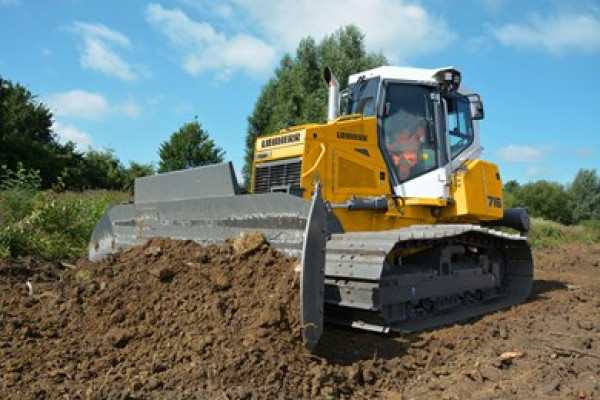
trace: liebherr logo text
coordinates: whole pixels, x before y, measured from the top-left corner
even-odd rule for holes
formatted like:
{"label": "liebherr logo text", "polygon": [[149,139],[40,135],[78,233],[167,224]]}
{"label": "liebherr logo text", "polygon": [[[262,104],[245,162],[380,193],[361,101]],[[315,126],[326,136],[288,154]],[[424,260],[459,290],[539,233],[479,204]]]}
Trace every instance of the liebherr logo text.
{"label": "liebherr logo text", "polygon": [[354,140],[363,141],[367,141],[367,136],[363,134],[350,132],[343,132],[339,131],[341,132],[337,132],[337,138],[340,139]]}
{"label": "liebherr logo text", "polygon": [[299,142],[301,138],[301,133],[294,133],[289,135],[277,137],[269,138],[261,140],[261,144],[262,148],[270,147],[290,143]]}

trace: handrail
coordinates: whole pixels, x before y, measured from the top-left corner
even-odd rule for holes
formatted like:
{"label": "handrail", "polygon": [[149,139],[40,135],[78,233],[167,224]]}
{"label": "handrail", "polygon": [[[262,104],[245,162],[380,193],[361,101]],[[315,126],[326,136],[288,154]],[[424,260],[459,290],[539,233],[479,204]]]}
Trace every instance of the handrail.
{"label": "handrail", "polygon": [[301,177],[304,178],[313,172],[317,167],[325,153],[325,151],[326,149],[324,144],[322,142],[320,145],[321,151],[314,165],[307,171],[303,174],[302,173]]}

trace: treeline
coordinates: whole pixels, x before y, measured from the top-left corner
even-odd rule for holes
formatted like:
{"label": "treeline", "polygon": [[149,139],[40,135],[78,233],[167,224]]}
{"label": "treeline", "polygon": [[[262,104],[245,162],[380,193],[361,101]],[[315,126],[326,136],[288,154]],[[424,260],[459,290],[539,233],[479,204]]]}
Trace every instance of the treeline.
{"label": "treeline", "polygon": [[525,206],[533,217],[538,217],[568,225],[579,224],[586,221],[600,221],[600,182],[596,169],[580,169],[570,184],[564,185],[554,182],[542,180],[521,185],[513,180],[506,182],[504,188],[505,207]]}
{"label": "treeline", "polygon": [[[0,189],[12,185],[24,176],[36,175],[39,188],[61,190],[103,189],[124,190],[132,189],[134,178],[154,174],[156,169],[152,163],[145,164],[131,161],[127,167],[108,149],[99,150],[91,149],[86,152],[77,151],[73,142],[63,144],[59,142],[56,134],[52,129],[53,116],[47,106],[37,100],[31,92],[21,85],[0,77]],[[158,152],[160,158],[158,171],[163,172],[222,161],[224,153],[212,140],[196,119],[171,134],[170,138],[161,144]]]}

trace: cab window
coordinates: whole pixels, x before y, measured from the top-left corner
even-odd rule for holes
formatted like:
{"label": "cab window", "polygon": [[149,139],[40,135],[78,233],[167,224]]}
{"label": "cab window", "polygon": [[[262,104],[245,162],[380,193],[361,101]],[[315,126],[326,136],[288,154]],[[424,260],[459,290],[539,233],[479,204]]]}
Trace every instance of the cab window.
{"label": "cab window", "polygon": [[361,114],[365,117],[371,117],[375,115],[376,107],[377,92],[379,87],[379,78],[373,78],[371,79],[360,79],[355,83],[351,85],[343,92],[341,109],[343,114]]}
{"label": "cab window", "polygon": [[458,97],[448,98],[446,100],[448,111],[448,125],[450,144],[451,156],[453,160],[456,157],[464,150],[472,144],[474,139],[474,135],[470,110],[470,104],[468,98],[463,96]]}
{"label": "cab window", "polygon": [[382,119],[383,145],[388,161],[400,183],[408,181],[437,167],[437,147],[434,132],[430,132],[434,127],[432,110],[433,106],[430,95],[431,89],[427,87],[412,84],[388,83],[386,87],[386,96],[384,104]]}

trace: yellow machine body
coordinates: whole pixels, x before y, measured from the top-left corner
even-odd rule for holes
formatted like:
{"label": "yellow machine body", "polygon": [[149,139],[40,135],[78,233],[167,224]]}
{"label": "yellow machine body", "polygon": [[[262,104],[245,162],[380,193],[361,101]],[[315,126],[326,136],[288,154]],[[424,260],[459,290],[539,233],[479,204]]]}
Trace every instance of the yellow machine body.
{"label": "yellow machine body", "polygon": [[344,203],[355,197],[367,198],[385,196],[387,200],[387,211],[371,210],[351,211],[341,208],[333,210],[346,231],[376,231],[400,228],[416,224],[471,223],[501,219],[503,214],[502,183],[496,165],[482,160],[468,160],[457,172],[453,173],[449,186],[450,198],[408,198],[395,195],[391,187],[389,171],[378,139],[376,118],[350,114],[324,124],[312,124],[289,128],[274,135],[261,137],[256,141],[253,171],[253,188],[256,193],[256,172],[261,164],[296,159],[300,162],[299,179],[303,199],[309,200],[315,183],[321,183],[324,199],[330,203]]}

